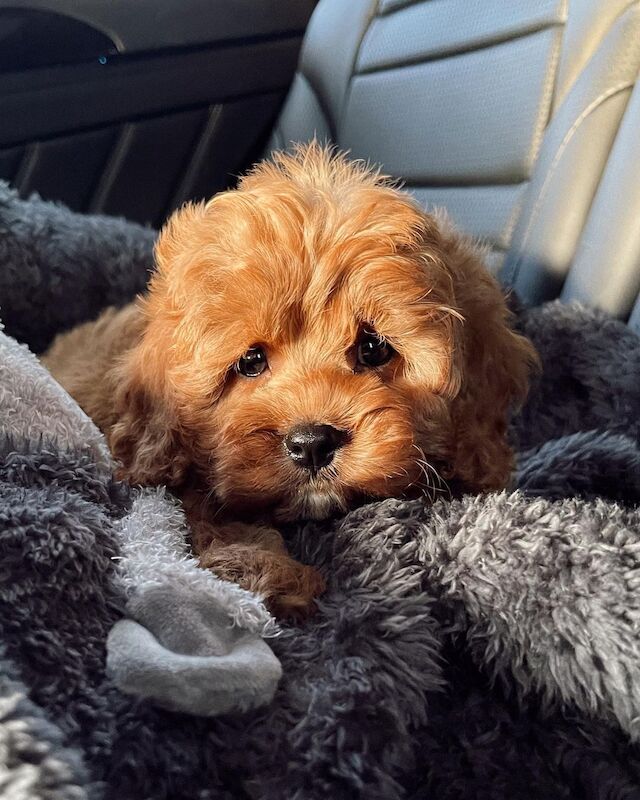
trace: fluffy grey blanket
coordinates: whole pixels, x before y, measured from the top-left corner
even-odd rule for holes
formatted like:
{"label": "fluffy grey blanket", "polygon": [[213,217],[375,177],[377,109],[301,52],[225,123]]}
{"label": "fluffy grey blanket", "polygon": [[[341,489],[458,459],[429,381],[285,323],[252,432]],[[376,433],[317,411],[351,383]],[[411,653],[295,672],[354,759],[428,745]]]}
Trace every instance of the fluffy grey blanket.
{"label": "fluffy grey blanket", "polygon": [[[60,446],[68,432],[54,429],[59,408],[74,406],[42,378],[31,400],[57,404],[46,435],[34,435],[40,420],[12,431],[30,400],[25,394],[1,420],[4,431],[0,457],[0,797],[65,799],[310,798],[640,798],[640,377],[639,339],[622,324],[579,308],[553,304],[521,314],[520,324],[540,349],[546,370],[512,429],[519,456],[516,491],[427,505],[395,499],[366,506],[329,525],[308,525],[288,531],[292,551],[323,569],[329,584],[318,615],[303,627],[285,627],[270,643],[284,670],[274,701],[257,709],[206,718],[170,711],[123,693],[105,671],[107,634],[146,591],[149,609],[156,605],[158,583],[135,571],[142,566],[125,532],[142,499],[109,479],[108,458],[87,420],[75,424],[76,446]],[[99,257],[104,240],[87,235],[73,255],[76,270],[110,261]],[[250,612],[233,620],[252,639],[270,629],[258,603],[243,597]],[[0,273],[18,263],[24,245],[0,224]],[[174,581],[178,603],[163,610],[167,620],[179,611],[198,579],[185,568]],[[24,205],[5,192],[14,221],[48,208],[37,200]],[[167,503],[166,513],[149,514],[146,540],[177,510],[162,498],[145,499]],[[74,230],[103,224],[64,213],[65,225]],[[0,307],[18,309],[11,286],[4,285]],[[220,585],[211,577],[212,592],[229,615],[235,603],[219,599]],[[0,388],[15,374],[15,362],[0,375]],[[147,234],[130,227],[126,235],[146,241]],[[219,658],[219,641],[205,657]],[[43,347],[48,336],[32,326]],[[13,333],[22,315],[13,313]],[[237,639],[224,645],[232,655]]]}

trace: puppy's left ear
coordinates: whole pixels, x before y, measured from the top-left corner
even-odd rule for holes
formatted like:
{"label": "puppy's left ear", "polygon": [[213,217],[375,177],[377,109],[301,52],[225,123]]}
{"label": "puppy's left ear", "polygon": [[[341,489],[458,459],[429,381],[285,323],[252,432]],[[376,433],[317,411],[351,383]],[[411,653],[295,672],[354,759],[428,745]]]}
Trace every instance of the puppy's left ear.
{"label": "puppy's left ear", "polygon": [[468,490],[485,491],[503,488],[507,485],[514,465],[513,453],[506,439],[510,413],[524,402],[528,391],[530,374],[540,363],[532,343],[512,329],[512,317],[500,285],[487,271],[477,250],[472,243],[452,233],[444,233],[444,259],[452,275],[457,307],[464,319],[462,326],[462,345],[455,355],[460,381],[460,391],[453,400],[451,409],[453,426],[452,455],[449,477],[459,479]]}

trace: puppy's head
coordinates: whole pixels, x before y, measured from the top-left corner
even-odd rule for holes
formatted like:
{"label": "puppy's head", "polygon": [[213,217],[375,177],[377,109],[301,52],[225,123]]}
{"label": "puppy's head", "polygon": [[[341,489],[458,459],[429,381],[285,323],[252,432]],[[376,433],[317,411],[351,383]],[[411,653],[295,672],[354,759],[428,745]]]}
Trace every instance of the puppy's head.
{"label": "puppy's head", "polygon": [[147,320],[143,338],[124,363],[119,401],[121,414],[110,440],[129,477],[138,481],[180,483],[191,468],[210,486],[218,501],[231,509],[269,510],[281,519],[323,517],[361,500],[422,491],[433,496],[454,478],[473,491],[504,486],[513,461],[506,439],[508,408],[525,397],[529,369],[536,356],[530,344],[509,328],[509,315],[499,286],[485,271],[473,247],[425,212],[377,173],[313,145],[259,166],[235,190],[220,194],[206,204],[186,206],[170,220],[157,243],[157,269],[142,307]]}

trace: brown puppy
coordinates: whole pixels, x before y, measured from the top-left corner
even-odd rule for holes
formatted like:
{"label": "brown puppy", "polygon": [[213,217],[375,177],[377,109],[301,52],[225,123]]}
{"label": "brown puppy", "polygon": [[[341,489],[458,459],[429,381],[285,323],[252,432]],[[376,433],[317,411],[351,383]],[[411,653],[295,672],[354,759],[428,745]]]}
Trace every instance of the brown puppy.
{"label": "brown puppy", "polygon": [[513,465],[506,435],[509,407],[525,398],[529,372],[536,359],[532,345],[512,331],[502,291],[485,270],[475,249],[378,174],[314,144],[256,167],[234,191],[223,192],[206,203],[185,206],[169,220],[156,245],[157,268],[146,296],[121,311],[108,310],[99,319],[58,338],[45,358],[46,365],[105,433],[125,479],[142,484],[168,484],[183,498],[193,530],[193,545],[202,565],[263,595],[277,615],[304,612],[324,586],[319,574],[291,559],[270,522],[325,517],[367,499],[423,492],[432,497],[451,480],[471,491],[503,488]]}

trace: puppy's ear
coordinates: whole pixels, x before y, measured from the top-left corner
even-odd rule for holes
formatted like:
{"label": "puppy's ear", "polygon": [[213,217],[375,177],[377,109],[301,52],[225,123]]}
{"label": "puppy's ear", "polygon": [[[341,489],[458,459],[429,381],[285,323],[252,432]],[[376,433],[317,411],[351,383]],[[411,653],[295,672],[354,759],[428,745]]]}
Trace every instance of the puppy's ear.
{"label": "puppy's ear", "polygon": [[190,463],[189,452],[183,440],[177,419],[169,404],[162,398],[155,395],[135,368],[130,369],[126,362],[117,371],[120,377],[119,384],[115,388],[115,404],[117,420],[110,430],[108,438],[113,456],[119,463],[118,477],[136,483],[147,485],[165,485],[176,487],[183,483]]}
{"label": "puppy's ear", "polygon": [[113,372],[111,380],[115,410],[108,438],[113,455],[121,463],[120,476],[136,483],[178,486],[184,481],[188,469],[194,460],[194,451],[180,419],[190,414],[186,427],[193,423],[202,397],[210,404],[221,389],[227,367],[216,370],[210,350],[202,345],[212,337],[204,321],[188,316],[186,309],[194,293],[194,277],[202,265],[201,255],[211,238],[211,231],[207,229],[207,204],[188,203],[175,213],[165,225],[155,247],[156,269],[152,275],[146,297],[138,301],[139,336],[136,343]]}
{"label": "puppy's ear", "polygon": [[147,321],[145,309],[149,301],[138,300],[134,323],[136,330],[134,344],[111,373],[109,380],[113,401],[110,425],[106,425],[108,442],[113,455],[120,464],[117,477],[141,484],[177,486],[183,482],[190,461],[189,450],[186,446],[167,386],[166,375],[169,347],[168,334],[163,335],[162,324]]}
{"label": "puppy's ear", "polygon": [[182,261],[189,259],[190,248],[186,245],[194,244],[194,239],[198,238],[203,223],[206,217],[208,204],[204,202],[188,202],[173,213],[165,223],[160,232],[154,248],[154,255],[156,266],[156,275],[167,276],[175,269],[180,267]]}
{"label": "puppy's ear", "polygon": [[452,275],[457,307],[465,320],[461,326],[462,344],[455,356],[460,384],[460,389],[451,406],[453,428],[451,476],[460,479],[467,489],[483,491],[504,488],[508,483],[513,465],[513,454],[507,440],[507,433],[510,411],[523,403],[527,395],[531,370],[539,365],[536,351],[528,340],[514,331],[511,326],[512,319],[502,290],[498,283],[486,270],[476,248],[469,242],[453,233],[444,233],[444,259]]}
{"label": "puppy's ear", "polygon": [[122,386],[116,399],[117,404],[122,410],[118,420],[109,433],[109,443],[114,457],[119,462],[118,477],[141,485],[164,485],[175,487],[183,484],[189,463],[188,450],[184,447],[175,418],[169,410],[152,398],[136,380],[132,380]]}

